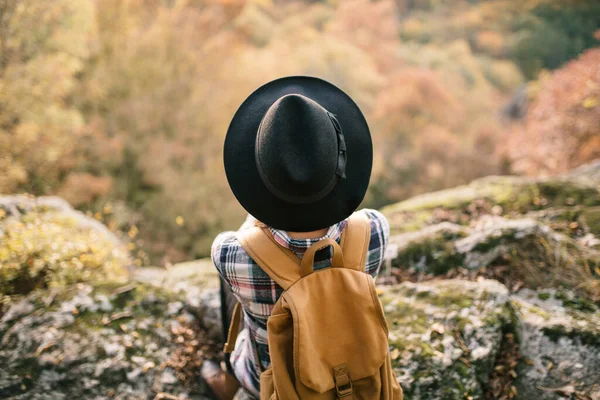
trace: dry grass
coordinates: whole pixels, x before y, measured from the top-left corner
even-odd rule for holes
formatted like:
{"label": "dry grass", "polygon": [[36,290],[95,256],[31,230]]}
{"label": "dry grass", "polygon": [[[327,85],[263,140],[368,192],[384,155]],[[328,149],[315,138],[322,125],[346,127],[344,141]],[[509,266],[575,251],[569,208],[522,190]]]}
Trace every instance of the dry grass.
{"label": "dry grass", "polygon": [[600,302],[600,252],[579,246],[573,242],[567,242],[551,243],[543,238],[537,238],[527,246],[520,246],[511,256],[511,272],[519,276],[527,287],[540,288],[562,287],[571,289],[595,302]]}

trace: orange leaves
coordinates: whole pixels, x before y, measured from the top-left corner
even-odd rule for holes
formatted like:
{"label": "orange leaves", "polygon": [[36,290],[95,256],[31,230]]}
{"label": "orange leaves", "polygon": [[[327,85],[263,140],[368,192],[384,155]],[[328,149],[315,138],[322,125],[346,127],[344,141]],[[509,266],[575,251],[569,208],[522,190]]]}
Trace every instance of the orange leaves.
{"label": "orange leaves", "polygon": [[113,179],[108,176],[99,177],[88,173],[70,173],[59,189],[57,195],[67,200],[72,205],[76,207],[90,203],[97,198],[104,196],[112,189],[113,183]]}
{"label": "orange leaves", "polygon": [[507,49],[507,45],[505,40],[502,34],[498,32],[487,30],[489,31],[479,31],[475,39],[477,47],[482,51],[491,55],[495,57],[499,57],[504,55]]}
{"label": "orange leaves", "polygon": [[328,30],[338,37],[355,45],[371,55],[382,72],[388,72],[396,66],[399,59],[397,55],[399,29],[398,12],[395,2],[390,0],[385,0],[374,2],[367,0],[351,0],[340,2],[333,19],[327,26]]}
{"label": "orange leaves", "polygon": [[538,85],[536,96],[529,109],[523,125],[511,135],[510,156],[516,164],[517,171],[533,175],[560,173],[592,160],[600,156],[600,48],[589,50],[562,68],[542,78]]}

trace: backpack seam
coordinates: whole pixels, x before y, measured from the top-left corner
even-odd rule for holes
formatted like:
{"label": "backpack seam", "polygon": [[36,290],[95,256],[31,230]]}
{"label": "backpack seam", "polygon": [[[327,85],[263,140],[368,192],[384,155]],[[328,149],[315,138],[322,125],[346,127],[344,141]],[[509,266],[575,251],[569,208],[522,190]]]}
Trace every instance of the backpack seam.
{"label": "backpack seam", "polygon": [[366,277],[374,306],[377,312],[378,319],[382,328],[383,328],[387,336],[389,336],[389,332],[388,327],[383,315],[383,308],[379,299],[376,294],[375,290],[374,281],[372,285],[372,283],[369,279],[370,275],[366,274]]}

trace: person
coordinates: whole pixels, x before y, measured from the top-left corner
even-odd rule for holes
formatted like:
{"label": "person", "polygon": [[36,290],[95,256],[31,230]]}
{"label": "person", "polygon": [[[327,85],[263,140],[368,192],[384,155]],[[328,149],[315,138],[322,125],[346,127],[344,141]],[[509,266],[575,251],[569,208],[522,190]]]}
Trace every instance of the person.
{"label": "person", "polygon": [[[229,184],[236,198],[249,214],[240,231],[257,225],[265,227],[278,245],[289,250],[300,259],[308,248],[327,237],[339,242],[351,216],[362,202],[368,186],[372,164],[372,144],[368,125],[359,108],[347,94],[332,84],[314,77],[295,76],[278,79],[261,86],[244,101],[233,117],[226,136],[224,148],[224,165]],[[224,292],[230,295],[223,300],[227,321],[231,319],[230,300],[233,295],[243,308],[243,326],[237,338],[230,362],[231,369],[241,387],[237,398],[258,398],[260,390],[260,372],[269,367],[270,361],[267,337],[267,321],[283,290],[245,251],[234,230],[217,235],[211,250],[212,260],[224,283]],[[369,209],[358,210],[369,219],[370,234],[364,272],[376,277],[381,267],[389,234],[389,223],[380,212]],[[207,363],[202,374],[209,387],[221,400],[230,399],[238,384],[218,367]],[[314,270],[331,265],[332,249],[328,247],[316,252]]]}

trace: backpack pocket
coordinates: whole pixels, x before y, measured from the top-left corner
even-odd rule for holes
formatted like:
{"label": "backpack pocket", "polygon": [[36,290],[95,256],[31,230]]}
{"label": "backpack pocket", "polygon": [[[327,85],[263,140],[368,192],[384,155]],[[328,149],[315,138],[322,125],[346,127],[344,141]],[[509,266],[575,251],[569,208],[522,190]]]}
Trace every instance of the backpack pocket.
{"label": "backpack pocket", "polygon": [[371,276],[359,271],[342,268],[329,268],[312,273],[294,285],[283,295],[289,304],[294,320],[294,362],[295,374],[304,386],[320,394],[336,389],[334,370],[340,366],[344,367],[353,382],[378,375],[388,353],[387,326],[381,316],[381,310],[378,298],[372,296],[374,283]]}
{"label": "backpack pocket", "polygon": [[276,400],[278,399],[275,391],[273,379],[273,372],[272,367],[270,367],[260,374],[260,400]]}

